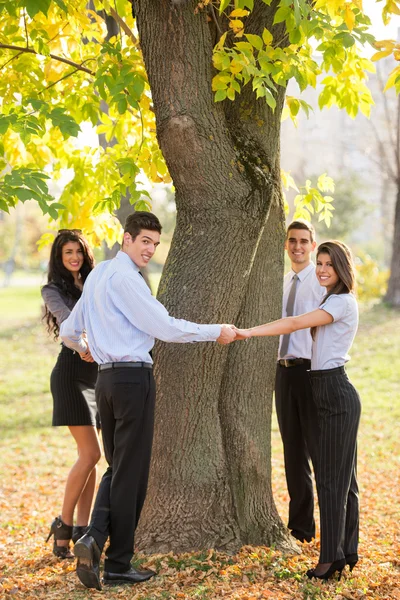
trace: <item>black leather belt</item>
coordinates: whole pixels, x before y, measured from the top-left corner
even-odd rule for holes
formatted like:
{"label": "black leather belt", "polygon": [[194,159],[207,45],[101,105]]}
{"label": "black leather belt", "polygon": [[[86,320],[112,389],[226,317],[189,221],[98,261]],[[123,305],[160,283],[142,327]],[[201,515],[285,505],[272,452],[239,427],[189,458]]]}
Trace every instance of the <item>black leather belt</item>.
{"label": "black leather belt", "polygon": [[153,364],[145,362],[113,362],[111,363],[100,364],[98,367],[98,370],[101,371],[112,369],[123,368],[147,368],[152,369]]}
{"label": "black leather belt", "polygon": [[287,359],[282,359],[278,360],[278,364],[281,366],[286,367],[291,367],[299,365],[305,365],[309,367],[311,367],[311,361],[310,359],[300,358],[291,358]]}

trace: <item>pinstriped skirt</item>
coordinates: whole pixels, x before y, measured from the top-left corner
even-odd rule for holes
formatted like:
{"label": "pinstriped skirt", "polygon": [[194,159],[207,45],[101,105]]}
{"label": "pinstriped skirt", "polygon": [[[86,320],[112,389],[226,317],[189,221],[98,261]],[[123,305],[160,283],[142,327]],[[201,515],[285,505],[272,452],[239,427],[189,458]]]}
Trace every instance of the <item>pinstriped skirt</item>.
{"label": "pinstriped skirt", "polygon": [[99,426],[96,421],[97,408],[95,398],[95,386],[98,368],[96,363],[89,363],[82,360],[78,354],[67,347],[63,345],[56,364],[51,374],[50,385],[53,398],[53,413],[52,426]]}

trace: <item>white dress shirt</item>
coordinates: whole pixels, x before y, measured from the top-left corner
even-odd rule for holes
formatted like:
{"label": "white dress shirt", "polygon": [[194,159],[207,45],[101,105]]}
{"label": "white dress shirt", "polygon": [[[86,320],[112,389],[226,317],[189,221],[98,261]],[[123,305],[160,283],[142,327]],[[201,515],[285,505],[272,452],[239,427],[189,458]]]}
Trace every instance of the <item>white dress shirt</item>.
{"label": "white dress shirt", "polygon": [[[292,270],[285,275],[283,290],[283,301],[282,318],[286,317],[286,307],[293,277],[296,274],[298,278],[295,301],[294,305],[293,316],[297,316],[317,309],[320,305],[323,297],[326,293],[326,289],[320,285],[315,273],[315,265],[311,263],[297,274]],[[312,341],[310,329],[303,329],[290,334],[288,349],[286,356],[281,356],[280,350],[282,342],[282,336],[280,336],[279,350],[278,359],[289,358],[302,358],[311,359],[312,349]]]}
{"label": "white dress shirt", "polygon": [[317,327],[315,339],[312,350],[312,355],[311,370],[324,370],[343,366],[350,358],[348,352],[351,347],[358,328],[358,309],[357,302],[353,294],[333,294],[319,307],[327,312],[333,317],[334,321],[326,325]]}
{"label": "white dress shirt", "polygon": [[86,344],[82,338],[82,332],[86,331],[90,350],[95,361],[99,364],[114,362],[153,362],[149,353],[153,346],[155,338],[168,342],[191,342],[214,341],[221,335],[221,325],[202,325],[170,317],[164,306],[153,297],[143,278],[139,273],[139,269],[126,253],[120,251],[114,259],[99,264],[89,275],[85,282],[82,295],[69,316],[61,325],[60,334],[62,340],[69,347],[79,352],[86,351]]}

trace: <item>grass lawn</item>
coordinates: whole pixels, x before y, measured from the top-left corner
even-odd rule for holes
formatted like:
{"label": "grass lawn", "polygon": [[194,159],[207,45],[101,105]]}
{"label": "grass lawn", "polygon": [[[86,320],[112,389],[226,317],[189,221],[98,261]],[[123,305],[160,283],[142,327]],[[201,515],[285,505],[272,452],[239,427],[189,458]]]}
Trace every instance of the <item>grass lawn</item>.
{"label": "grass lawn", "polygon": [[[400,600],[400,501],[400,444],[399,440],[400,406],[400,313],[377,305],[362,308],[360,330],[351,353],[352,359],[347,370],[362,398],[363,410],[359,439],[359,474],[361,510],[360,553],[363,558],[353,573],[340,582],[316,583],[307,582],[301,574],[315,562],[318,555],[318,540],[303,547],[300,556],[284,557],[274,549],[245,547],[235,556],[231,557],[210,551],[180,556],[156,556],[146,558],[147,564],[156,566],[160,575],[148,583],[128,589],[121,587],[106,589],[107,598],[128,597],[137,600],[192,598],[213,600],[219,598],[250,600],[257,598],[294,599]],[[49,376],[58,351],[58,344],[48,338],[40,321],[41,303],[38,287],[14,288],[0,289],[0,428],[1,444],[0,469],[0,597],[33,599],[56,598],[80,599],[98,596],[98,592],[85,590],[76,580],[73,563],[58,561],[51,553],[51,546],[43,544],[52,518],[59,513],[64,480],[75,456],[75,448],[65,428],[50,428],[52,403],[49,387]],[[273,455],[273,483],[275,500],[282,518],[286,522],[288,499],[284,476],[282,449],[275,416],[272,439]]]}

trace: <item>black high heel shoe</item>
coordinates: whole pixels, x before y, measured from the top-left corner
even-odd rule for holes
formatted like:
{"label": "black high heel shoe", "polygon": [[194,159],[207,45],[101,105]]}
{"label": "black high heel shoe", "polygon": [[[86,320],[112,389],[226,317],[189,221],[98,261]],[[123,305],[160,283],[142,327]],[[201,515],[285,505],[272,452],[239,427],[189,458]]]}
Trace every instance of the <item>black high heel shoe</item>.
{"label": "black high heel shoe", "polygon": [[73,559],[74,557],[69,548],[69,546],[61,546],[57,545],[57,540],[70,540],[72,536],[72,526],[67,525],[62,521],[61,516],[56,517],[51,525],[50,532],[46,540],[47,543],[53,534],[54,535],[53,554],[59,558],[64,559]]}
{"label": "black high heel shoe", "polygon": [[71,539],[74,544],[88,531],[88,526],[73,526]]}
{"label": "black high heel shoe", "polygon": [[352,554],[350,554],[345,556],[346,563],[349,567],[350,573],[353,570],[359,559],[358,554],[356,553]]}
{"label": "black high heel shoe", "polygon": [[333,562],[330,566],[324,573],[319,575],[315,573],[316,569],[312,569],[308,570],[306,574],[308,578],[315,578],[323,580],[327,580],[328,579],[337,572],[339,573],[338,580],[340,580],[342,572],[346,564],[346,559],[341,559]]}

